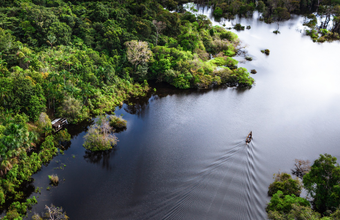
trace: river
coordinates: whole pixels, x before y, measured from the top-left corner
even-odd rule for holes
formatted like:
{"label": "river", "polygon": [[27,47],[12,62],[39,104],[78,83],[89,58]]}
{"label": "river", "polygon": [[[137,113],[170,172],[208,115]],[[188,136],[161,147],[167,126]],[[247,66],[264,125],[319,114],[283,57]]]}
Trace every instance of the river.
{"label": "river", "polygon": [[[258,20],[258,13],[253,18],[216,22],[211,18],[216,25],[225,23],[227,28],[238,22],[252,26],[250,30],[236,32],[249,56],[253,57],[253,61],[245,61],[244,57],[238,57],[239,66],[257,70],[257,74],[253,76],[257,84],[248,90],[240,90],[233,88],[221,88],[204,91],[191,90],[181,91],[157,84],[157,91],[144,98],[137,99],[135,105],[124,104],[123,108],[117,109],[116,115],[123,114],[128,123],[127,130],[117,134],[119,142],[115,150],[101,154],[87,153],[82,146],[88,124],[68,127],[72,134],[71,144],[64,155],[58,155],[49,164],[33,176],[35,187],[43,187],[40,194],[32,193],[38,197],[38,204],[33,207],[32,212],[42,213],[45,204],[50,205],[62,206],[71,219],[104,219],[266,219],[265,207],[269,199],[267,192],[268,186],[273,180],[273,174],[279,172],[290,172],[296,158],[313,161],[321,154],[328,153],[340,159],[339,143],[340,97],[339,42],[317,44],[303,34],[303,18],[295,15],[290,21],[280,22],[279,28],[280,34],[273,33],[279,24],[266,24]],[[46,190],[49,182],[48,175],[56,173],[62,180],[57,187]],[[250,131],[253,131],[253,142],[248,146],[243,142]],[[208,8],[199,8],[198,13],[209,14]],[[270,48],[270,55],[266,56],[259,50]]]}

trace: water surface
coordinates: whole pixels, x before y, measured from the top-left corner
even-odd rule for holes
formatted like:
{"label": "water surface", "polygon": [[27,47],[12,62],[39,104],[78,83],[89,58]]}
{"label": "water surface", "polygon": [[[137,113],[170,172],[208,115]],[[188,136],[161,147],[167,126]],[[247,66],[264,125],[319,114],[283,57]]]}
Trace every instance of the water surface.
{"label": "water surface", "polygon": [[[266,24],[256,19],[259,14],[255,14],[253,18],[217,22],[213,24],[224,24],[228,27],[239,22],[245,26],[250,25],[251,29],[237,33],[248,54],[253,57],[253,62],[245,61],[243,57],[238,57],[241,66],[258,71],[254,76],[257,84],[250,90],[238,90],[234,88],[220,88],[207,91],[186,90],[182,91],[160,86],[157,91],[146,98],[140,98],[137,104],[132,106],[124,105],[122,109],[117,109],[116,114],[123,114],[128,123],[128,129],[118,134],[119,142],[115,150],[99,154],[86,152],[82,146],[88,123],[70,128],[73,135],[71,145],[65,153],[54,158],[49,165],[33,176],[35,186],[44,187],[33,212],[42,212],[45,204],[52,204],[62,206],[71,219],[266,219],[265,206],[268,201],[267,192],[268,185],[273,181],[272,176],[279,171],[290,172],[295,158],[314,160],[321,154],[328,153],[339,158],[340,86],[339,56],[340,46],[338,42],[318,44],[302,34],[303,17],[295,16],[290,20],[279,24],[280,34],[276,35],[271,32],[279,27],[277,23]],[[48,185],[48,175],[57,173],[63,181],[49,191],[45,190]],[[253,142],[248,146],[243,142],[250,131],[253,131]],[[209,15],[211,11],[206,8],[199,8],[199,12]],[[271,51],[269,57],[259,51],[267,48]],[[67,165],[63,170],[54,168],[59,167],[63,163]]]}

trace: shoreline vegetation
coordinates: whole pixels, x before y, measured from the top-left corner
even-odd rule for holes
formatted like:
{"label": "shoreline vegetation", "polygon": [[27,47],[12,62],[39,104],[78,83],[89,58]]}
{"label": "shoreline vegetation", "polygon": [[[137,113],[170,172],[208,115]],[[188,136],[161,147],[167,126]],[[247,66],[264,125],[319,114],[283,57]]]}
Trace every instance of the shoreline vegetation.
{"label": "shoreline vegetation", "polygon": [[[340,168],[336,158],[328,154],[321,155],[310,167],[310,161],[299,160],[295,159],[295,168],[291,170],[293,175],[297,176],[294,180],[289,173],[282,173],[274,174],[274,182],[268,187],[268,195],[271,199],[266,208],[268,214],[268,218],[272,220],[307,219],[316,220],[336,220],[340,219],[340,187],[339,183],[340,179]],[[307,198],[299,197],[303,188],[307,193]]]}
{"label": "shoreline vegetation", "polygon": [[[71,136],[66,129],[54,134],[51,127],[51,118],[64,117],[72,124],[77,124],[92,117],[114,111],[116,106],[122,106],[123,102],[133,97],[145,96],[150,89],[148,79],[167,83],[180,89],[198,88],[207,89],[224,84],[234,86],[250,88],[254,82],[246,69],[237,67],[238,62],[232,58],[238,51],[239,41],[237,35],[221,27],[213,26],[206,16],[195,16],[189,12],[177,13],[164,9],[165,5],[152,1],[71,1],[55,0],[47,1],[35,0],[23,1],[5,0],[0,7],[0,150],[0,208],[7,211],[3,219],[22,219],[26,214],[27,209],[38,201],[34,197],[26,199],[32,194],[25,189],[33,182],[31,176],[50,161],[55,155],[63,153],[65,143],[70,141]],[[126,121],[119,117],[111,117],[110,122],[103,119],[101,124],[95,124],[84,144],[85,148],[93,150],[105,150],[111,148],[118,142],[112,131],[112,127],[119,129],[126,127]],[[100,141],[101,145],[92,143]]]}
{"label": "shoreline vegetation", "polygon": [[[258,1],[246,0],[208,0],[210,1],[202,0],[191,1],[183,0],[176,1],[168,1],[168,7],[174,10],[182,11],[186,10],[183,4],[193,2],[201,6],[209,6],[213,8],[213,14],[215,18],[234,19],[237,15],[241,17],[252,17],[253,12],[258,10],[261,14],[260,20],[269,23],[277,22],[289,20],[292,14],[303,15],[306,19],[304,26],[307,28],[305,34],[310,36],[313,41],[321,43],[327,41],[340,40],[340,0],[293,0],[262,0]],[[244,30],[244,26],[237,24],[234,28],[237,30]],[[277,30],[273,32],[276,34],[281,33]]]}
{"label": "shoreline vegetation", "polygon": [[[71,136],[66,129],[54,134],[52,130],[50,118],[65,117],[71,124],[76,124],[95,116],[111,112],[129,98],[143,96],[150,90],[148,79],[167,83],[179,89],[207,89],[224,84],[230,86],[250,88],[254,82],[247,69],[237,66],[239,62],[232,58],[238,53],[239,40],[236,34],[221,27],[213,26],[205,15],[195,15],[185,10],[181,4],[188,2],[171,0],[161,1],[141,0],[111,1],[72,0],[68,1],[58,0],[4,0],[0,7],[0,206],[1,210],[7,210],[4,220],[21,219],[26,215],[28,209],[37,202],[36,197],[28,198],[26,187],[34,180],[30,177],[56,155],[63,152],[63,146],[70,141]],[[248,16],[250,12],[257,10],[263,13],[263,19],[267,22],[289,19],[291,13],[313,12],[317,7],[319,14],[325,17],[322,28],[317,27],[317,18],[309,15],[312,40],[323,42],[323,40],[336,39],[340,30],[339,1],[324,1],[320,2],[310,1],[279,1],[269,0],[256,2],[250,1],[233,1],[213,0],[209,3],[214,5],[214,16],[231,18],[237,14]],[[84,144],[84,148],[96,151],[111,149],[118,141],[112,132],[112,126],[123,130],[127,123],[122,118],[114,116],[108,119],[101,116],[99,122],[91,127]],[[48,211],[57,210],[64,219],[68,218],[62,209],[45,206]],[[333,24],[331,31],[326,28],[332,17]]]}

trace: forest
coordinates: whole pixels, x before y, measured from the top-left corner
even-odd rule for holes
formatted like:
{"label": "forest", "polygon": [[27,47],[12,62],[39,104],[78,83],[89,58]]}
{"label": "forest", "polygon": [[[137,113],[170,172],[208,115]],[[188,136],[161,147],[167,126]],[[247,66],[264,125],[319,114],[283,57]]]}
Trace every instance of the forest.
{"label": "forest", "polygon": [[[243,17],[251,17],[254,11],[256,10],[261,13],[261,20],[268,23],[283,21],[291,18],[291,14],[299,14],[304,15],[306,19],[305,26],[309,28],[305,33],[310,36],[314,42],[320,42],[331,41],[340,39],[340,0],[262,0],[258,1],[248,0],[196,0],[197,4],[213,6],[214,10],[213,13],[215,17],[222,18],[233,19],[237,15]],[[181,3],[188,1],[180,1],[176,2],[172,1],[168,1],[170,6],[168,7],[174,7],[175,4],[180,8]]]}
{"label": "forest", "polygon": [[[165,82],[179,89],[207,89],[222,85],[249,88],[255,83],[247,69],[238,66],[238,62],[233,58],[238,52],[240,42],[236,34],[221,27],[213,26],[208,18],[202,15],[196,16],[185,9],[182,4],[188,2],[168,0],[155,2],[150,0],[107,1],[73,0],[3,0],[0,5],[0,202],[1,210],[7,210],[5,219],[22,219],[27,213],[27,209],[37,202],[35,197],[27,199],[27,186],[33,181],[31,176],[52,159],[54,155],[62,154],[64,144],[70,140],[70,134],[65,130],[55,134],[51,126],[51,119],[64,116],[71,123],[76,124],[98,115],[112,112],[125,101],[132,97],[144,96],[151,90],[148,81]],[[267,22],[271,22],[289,19],[291,13],[307,13],[310,20],[306,25],[311,26],[310,34],[315,41],[322,41],[339,38],[340,28],[340,8],[338,1],[281,1],[269,0],[265,1],[214,0],[197,3],[214,5],[214,16],[230,18],[236,15],[249,16],[255,9],[263,13],[263,19]],[[315,210],[305,210],[316,216],[335,216],[338,212],[333,201],[332,206],[319,208],[315,202]],[[272,219],[285,219],[293,208],[281,210],[270,204],[267,210]],[[117,142],[113,135],[109,142],[95,148],[95,150],[107,149]],[[309,13],[316,11],[327,19],[319,28],[315,15]],[[274,199],[282,199],[285,192],[277,191],[272,193]],[[276,182],[281,182],[290,177],[278,175]],[[98,138],[98,133],[89,137],[89,141]],[[331,19],[333,23],[332,29],[326,29]],[[91,148],[91,144],[87,141],[84,148]],[[297,202],[307,207],[306,201]],[[292,193],[299,198],[299,193]]]}
{"label": "forest", "polygon": [[[268,218],[274,220],[307,219],[315,220],[319,219],[326,220],[336,220],[340,219],[340,188],[339,184],[340,178],[340,167],[337,162],[337,158],[327,154],[323,154],[315,161],[311,167],[309,160],[295,160],[295,166],[292,170],[292,174],[297,176],[294,180],[291,175],[287,173],[280,173],[274,174],[274,182],[269,186],[268,193],[271,199],[266,208],[268,214]],[[299,196],[303,189],[307,192],[308,199]]]}
{"label": "forest", "polygon": [[[4,219],[21,219],[26,213],[26,209],[37,201],[33,198],[26,201],[25,186],[32,181],[31,175],[37,171],[55,155],[62,152],[62,143],[70,139],[70,135],[65,130],[54,135],[51,126],[51,119],[62,117],[75,124],[104,113],[113,112],[116,106],[120,106],[129,98],[145,95],[150,89],[148,81],[165,82],[180,89],[207,89],[224,84],[230,86],[251,87],[254,82],[246,69],[237,67],[238,62],[232,58],[238,51],[239,41],[237,35],[220,27],[213,26],[206,16],[196,16],[186,11],[172,12],[165,9],[170,3],[161,4],[153,1],[87,1],[37,0],[28,1],[4,0],[0,5],[0,149],[0,206],[8,211]],[[110,145],[115,142],[113,137]],[[211,54],[215,59],[210,59]]]}

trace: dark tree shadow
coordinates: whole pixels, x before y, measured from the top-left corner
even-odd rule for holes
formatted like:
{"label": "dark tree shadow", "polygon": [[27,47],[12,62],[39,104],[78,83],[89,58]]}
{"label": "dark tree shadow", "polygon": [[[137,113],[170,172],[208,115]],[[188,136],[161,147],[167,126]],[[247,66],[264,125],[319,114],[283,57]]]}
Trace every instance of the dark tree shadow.
{"label": "dark tree shadow", "polygon": [[99,151],[93,152],[89,150],[86,150],[85,153],[84,157],[85,161],[89,163],[101,165],[102,168],[108,170],[112,170],[113,168],[113,166],[109,163],[111,162],[110,159],[114,156],[116,149],[111,149],[109,150],[103,151]]}

